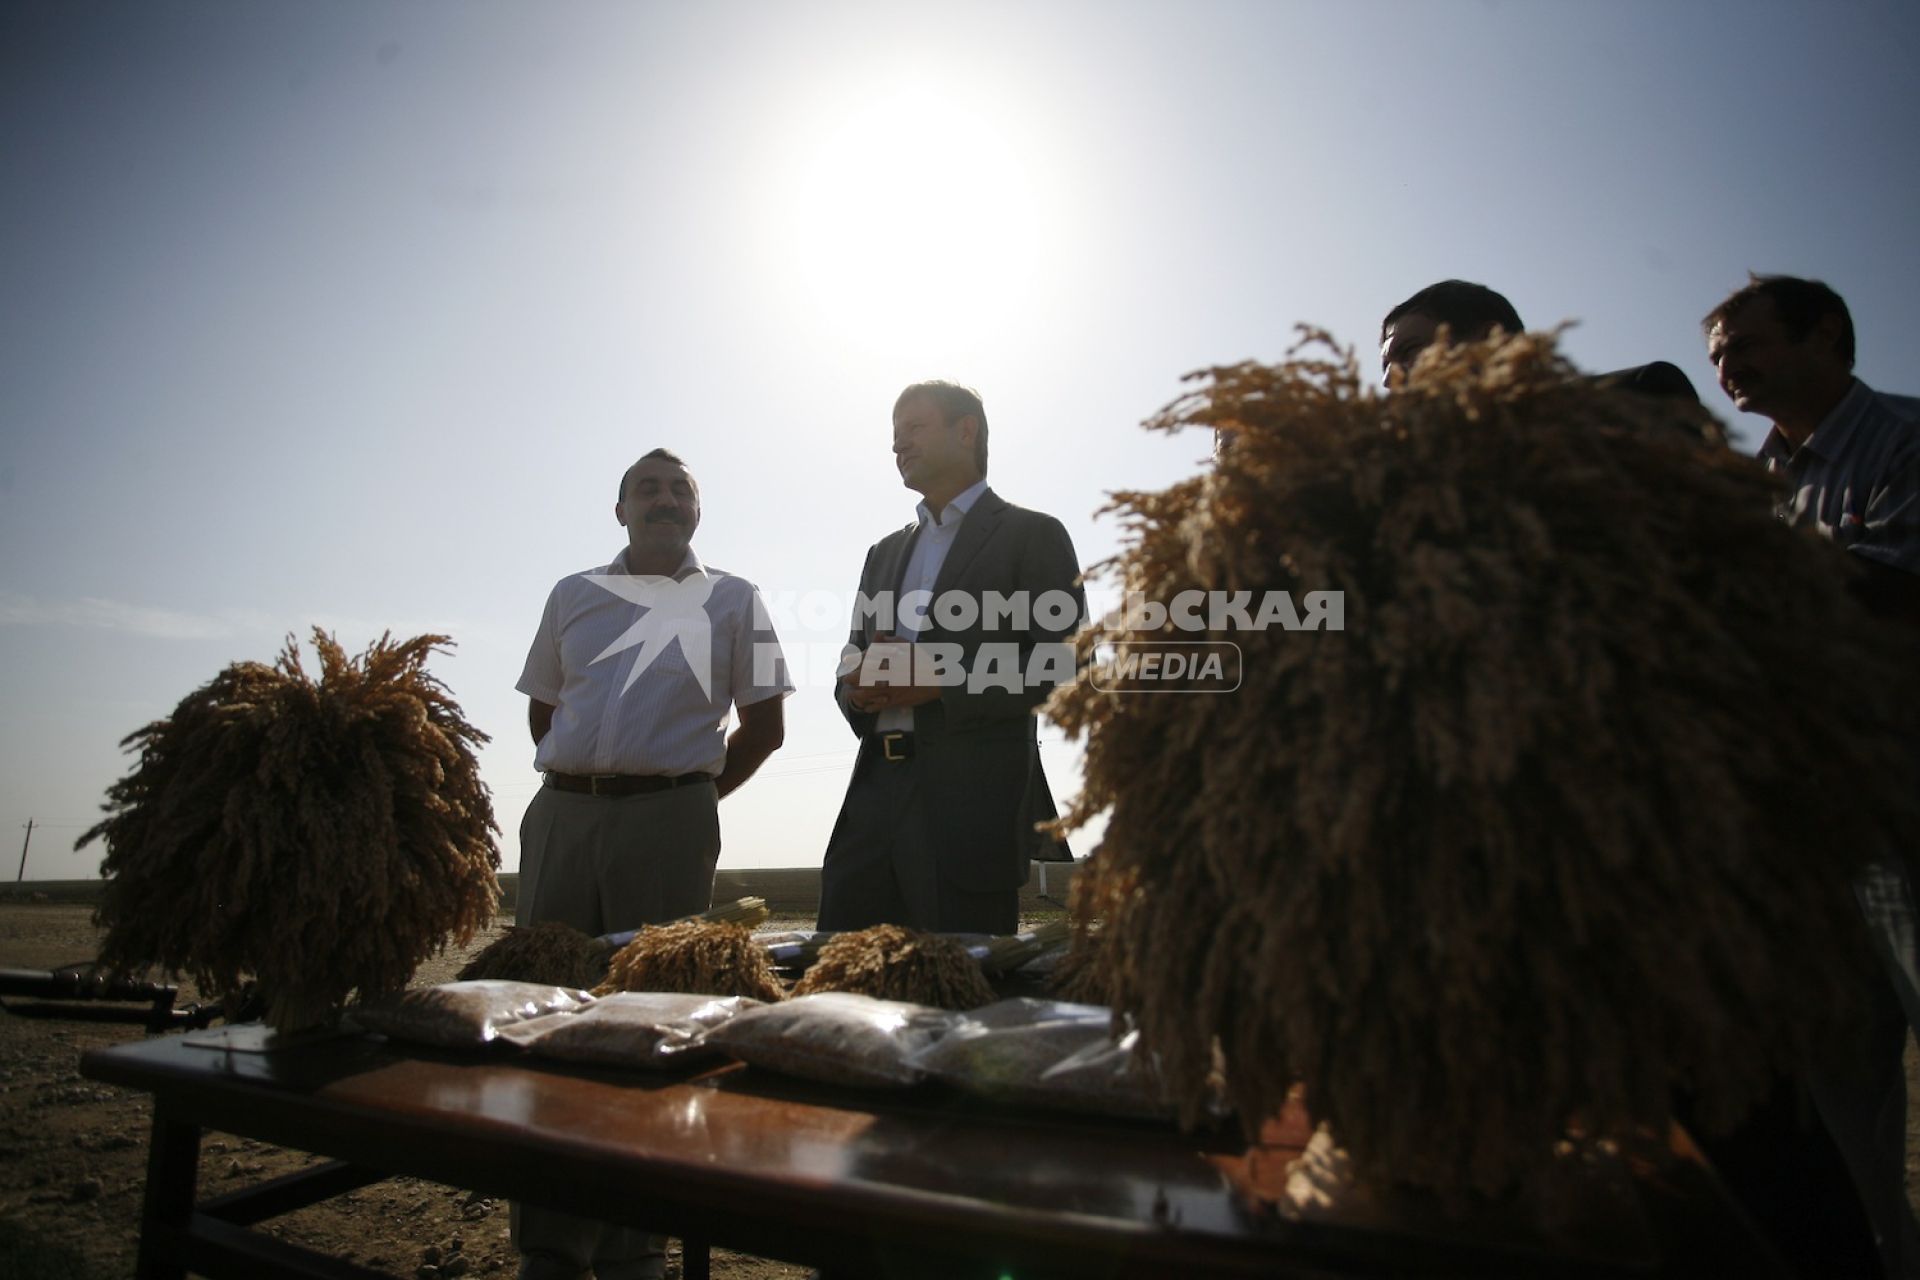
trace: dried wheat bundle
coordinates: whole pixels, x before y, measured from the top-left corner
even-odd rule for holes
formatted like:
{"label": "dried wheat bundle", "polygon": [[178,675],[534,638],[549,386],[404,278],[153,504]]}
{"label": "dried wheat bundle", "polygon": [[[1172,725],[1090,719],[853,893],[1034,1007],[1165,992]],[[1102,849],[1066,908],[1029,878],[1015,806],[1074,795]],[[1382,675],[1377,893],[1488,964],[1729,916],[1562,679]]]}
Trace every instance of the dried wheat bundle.
{"label": "dried wheat bundle", "polygon": [[1773,518],[1774,485],[1755,463],[1728,450],[1701,410],[1600,388],[1574,375],[1545,334],[1430,351],[1407,386],[1384,396],[1365,386],[1351,353],[1211,369],[1148,426],[1225,428],[1237,434],[1211,473],[1158,492],[1117,495],[1131,543],[1110,567],[1124,589],[1164,603],[1185,589],[1231,592],[1344,592],[1344,630],[1133,631],[1118,640],[1234,640],[1244,649],[1243,684],[1235,694],[1155,698],[1082,680],[1056,694],[1049,713],[1086,740],[1085,786],[1065,825],[1111,813],[1080,904],[1105,916],[1100,946],[1115,1008],[1134,1015],[1170,1086],[1194,1114],[1218,1043],[1237,1110],[1252,1123],[1278,1112],[1289,1084],[1306,1081],[1310,1104],[1368,1176],[1494,1192],[1542,1164],[1571,1121],[1602,1139],[1666,1121],[1671,1086],[1697,1087],[1717,1124],[1730,1121],[1852,1009],[1866,961],[1847,881],[1852,863],[1920,830],[1912,718],[1920,702],[1910,645],[1855,606],[1846,554]]}
{"label": "dried wheat bundle", "polygon": [[[605,980],[612,955],[640,935],[641,929],[594,937],[559,921],[544,921],[528,926],[512,926],[459,971],[459,979],[505,979],[591,988]],[[764,898],[744,897],[683,918],[688,921],[737,923],[749,928],[763,922],[769,914]]]}
{"label": "dried wheat bundle", "polygon": [[979,964],[987,975],[998,976],[1013,973],[1047,952],[1068,941],[1071,935],[1071,923],[1064,918],[1046,921],[1026,932],[992,937],[986,944]]}
{"label": "dried wheat bundle", "polygon": [[459,981],[494,979],[591,989],[605,979],[612,950],[604,941],[558,921],[547,921],[527,926],[510,926],[501,936],[471,959],[456,975]]}
{"label": "dried wheat bundle", "polygon": [[794,987],[795,996],[837,991],[952,1010],[969,1010],[992,1002],[996,997],[979,964],[958,941],[936,934],[923,933],[896,925],[881,925],[837,935],[820,950],[818,959]]}
{"label": "dried wheat bundle", "polygon": [[764,923],[770,917],[770,910],[764,897],[747,896],[714,907],[705,912],[690,918],[712,922],[723,922],[740,924],[750,930]]}
{"label": "dried wheat bundle", "polygon": [[749,928],[737,923],[691,920],[642,929],[632,942],[613,954],[604,983],[593,990],[597,996],[621,991],[673,992],[746,997],[771,1002],[785,998],[785,990],[770,966],[765,950],[753,942]]}
{"label": "dried wheat bundle", "polygon": [[238,662],[183,700],[170,717],[145,726],[122,744],[139,755],[133,770],[109,789],[105,818],[75,845],[104,837],[106,883],[95,920],[107,929],[101,962],[121,971],[159,965],[189,974],[208,991],[235,992],[251,974],[270,1001],[268,1022],[288,1030],[325,1021],[355,989],[368,998],[404,987],[419,962],[452,941],[462,946],[491,919],[497,902],[495,824],[473,749],[488,739],[465,720],[444,686],[425,671],[428,656],[449,644],[444,637],[382,638],[354,659],[316,628],[319,677],[308,677],[292,637],[274,665]]}
{"label": "dried wheat bundle", "polygon": [[1089,900],[1094,878],[1086,877],[1076,881],[1069,894],[1075,916],[1069,948],[1048,977],[1047,991],[1059,1000],[1092,1005],[1108,1005],[1113,1001],[1108,969],[1112,962],[1105,952],[1105,946],[1112,936],[1102,928],[1103,913]]}

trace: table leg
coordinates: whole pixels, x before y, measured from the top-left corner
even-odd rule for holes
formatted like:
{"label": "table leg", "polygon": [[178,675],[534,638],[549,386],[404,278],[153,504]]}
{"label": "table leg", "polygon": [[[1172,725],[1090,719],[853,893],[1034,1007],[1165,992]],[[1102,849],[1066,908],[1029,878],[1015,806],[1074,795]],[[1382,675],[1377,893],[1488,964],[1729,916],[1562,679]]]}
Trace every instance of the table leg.
{"label": "table leg", "polygon": [[710,1243],[703,1237],[682,1237],[682,1280],[710,1280],[711,1274]]}
{"label": "table leg", "polygon": [[175,1119],[162,1102],[156,1099],[144,1193],[136,1274],[138,1280],[184,1280],[186,1271],[177,1246],[190,1222],[194,1204],[201,1131],[198,1124]]}

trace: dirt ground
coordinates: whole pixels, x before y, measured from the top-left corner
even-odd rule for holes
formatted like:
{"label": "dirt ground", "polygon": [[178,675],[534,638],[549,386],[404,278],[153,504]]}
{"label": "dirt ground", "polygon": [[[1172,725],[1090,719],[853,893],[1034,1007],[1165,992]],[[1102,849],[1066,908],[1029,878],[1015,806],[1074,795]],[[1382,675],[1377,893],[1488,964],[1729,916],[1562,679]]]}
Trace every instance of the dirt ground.
{"label": "dirt ground", "polygon": [[[21,1280],[119,1280],[133,1273],[151,1110],[147,1095],[86,1080],[77,1071],[82,1051],[142,1037],[140,1026],[36,1019],[0,1014],[0,1277]],[[513,1276],[518,1259],[508,1242],[507,1206],[463,1190],[410,1178],[393,1178],[275,1220],[261,1228],[290,1241],[400,1277]],[[90,905],[0,903],[0,968],[45,970],[89,958],[97,952]],[[318,1163],[316,1157],[213,1132],[204,1140],[199,1174],[203,1191],[218,1192]],[[715,1249],[712,1272],[726,1280],[799,1280],[807,1269]],[[496,928],[467,949],[431,960],[415,977],[422,984],[449,980],[470,955],[498,935]],[[669,1250],[668,1278],[680,1276],[677,1241]],[[186,988],[181,1003],[198,998]]]}

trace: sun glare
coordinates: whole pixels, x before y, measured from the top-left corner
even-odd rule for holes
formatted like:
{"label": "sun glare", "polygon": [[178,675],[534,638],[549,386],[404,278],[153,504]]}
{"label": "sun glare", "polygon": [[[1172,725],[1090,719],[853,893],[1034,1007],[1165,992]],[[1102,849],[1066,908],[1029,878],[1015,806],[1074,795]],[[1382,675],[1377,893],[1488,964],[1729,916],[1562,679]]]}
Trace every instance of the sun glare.
{"label": "sun glare", "polygon": [[832,338],[878,353],[951,345],[1030,319],[1035,296],[1044,288],[1046,249],[1057,219],[1049,180],[1032,158],[1018,118],[987,100],[987,92],[925,78],[922,72],[839,94],[822,111],[794,120],[784,148],[792,199],[780,242],[778,269],[801,296],[795,299]]}

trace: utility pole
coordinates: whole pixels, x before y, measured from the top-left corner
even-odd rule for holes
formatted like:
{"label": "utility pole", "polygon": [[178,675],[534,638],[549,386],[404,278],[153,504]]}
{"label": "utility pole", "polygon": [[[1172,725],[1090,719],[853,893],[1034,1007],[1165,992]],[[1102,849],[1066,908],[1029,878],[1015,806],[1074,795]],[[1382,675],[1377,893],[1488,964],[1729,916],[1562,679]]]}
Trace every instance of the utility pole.
{"label": "utility pole", "polygon": [[24,873],[31,836],[34,825],[34,820],[31,816],[26,826],[26,836],[23,842],[22,854],[16,881],[17,886],[23,882]]}

